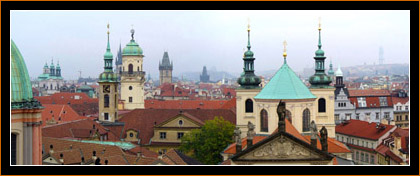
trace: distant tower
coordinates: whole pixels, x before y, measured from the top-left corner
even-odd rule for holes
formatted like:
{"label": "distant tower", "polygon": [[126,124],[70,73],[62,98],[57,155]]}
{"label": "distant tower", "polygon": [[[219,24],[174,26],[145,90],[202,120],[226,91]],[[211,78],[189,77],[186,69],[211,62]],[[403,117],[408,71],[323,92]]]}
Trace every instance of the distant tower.
{"label": "distant tower", "polygon": [[124,100],[124,108],[129,110],[139,108],[144,109],[144,93],[145,73],[143,70],[143,50],[139,46],[134,39],[134,29],[131,29],[131,35],[132,39],[130,41],[123,50],[122,55],[122,62],[121,85],[121,99]]}
{"label": "distant tower", "polygon": [[56,71],[56,77],[61,77],[61,68],[59,64],[59,62],[57,62]]}
{"label": "distant tower", "polygon": [[50,66],[50,74],[49,72],[50,76],[51,77],[55,76],[55,67],[53,63],[53,58]]}
{"label": "distant tower", "polygon": [[106,52],[104,55],[104,71],[99,76],[99,82],[98,80],[99,86],[99,121],[104,122],[116,122],[118,115],[118,81],[117,74],[113,72],[112,62],[113,56],[110,50],[109,37],[109,24],[107,25],[108,29],[108,40]]}
{"label": "distant tower", "polygon": [[343,71],[342,73],[341,68],[340,65],[335,73],[336,78],[336,82],[335,87],[338,88],[344,88],[343,77]]}
{"label": "distant tower", "polygon": [[202,74],[200,76],[200,82],[207,83],[209,82],[209,76],[207,72],[206,66],[204,66],[203,69]]}
{"label": "distant tower", "polygon": [[165,83],[172,83],[172,76],[173,64],[169,59],[168,53],[169,52],[165,51],[163,56],[162,61],[159,62],[159,71],[160,85],[164,84]]}
{"label": "distant tower", "polygon": [[383,54],[384,52],[383,49],[382,45],[379,49],[379,64],[381,65],[384,63],[384,59]]}
{"label": "distant tower", "polygon": [[334,72],[332,62],[332,60],[330,60],[330,63],[328,72],[328,76],[333,77],[334,76]]}

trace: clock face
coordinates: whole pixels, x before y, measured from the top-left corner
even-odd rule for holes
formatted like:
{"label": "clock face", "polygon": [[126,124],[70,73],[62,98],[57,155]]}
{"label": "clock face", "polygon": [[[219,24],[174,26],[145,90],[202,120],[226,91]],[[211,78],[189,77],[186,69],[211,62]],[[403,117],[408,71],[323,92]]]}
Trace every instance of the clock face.
{"label": "clock face", "polygon": [[104,85],[103,92],[104,93],[110,93],[110,85]]}

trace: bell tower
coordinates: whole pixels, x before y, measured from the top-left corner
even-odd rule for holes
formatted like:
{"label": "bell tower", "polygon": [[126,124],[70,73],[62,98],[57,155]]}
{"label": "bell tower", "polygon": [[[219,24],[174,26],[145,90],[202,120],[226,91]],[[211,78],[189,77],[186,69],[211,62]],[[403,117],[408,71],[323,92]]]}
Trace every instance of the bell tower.
{"label": "bell tower", "polygon": [[104,71],[99,76],[99,82],[98,80],[99,86],[99,121],[104,122],[115,122],[118,117],[118,79],[117,74],[113,72],[113,68],[112,64],[113,56],[110,50],[109,35],[109,23],[107,26],[108,30],[107,35],[108,33],[108,40],[106,52],[104,55]]}
{"label": "bell tower", "polygon": [[144,93],[145,73],[143,70],[143,51],[135,41],[134,38],[134,29],[131,29],[131,35],[132,39],[130,41],[123,50],[122,55],[122,62],[121,83],[121,98],[124,102],[124,109],[137,109],[139,108],[144,109]]}

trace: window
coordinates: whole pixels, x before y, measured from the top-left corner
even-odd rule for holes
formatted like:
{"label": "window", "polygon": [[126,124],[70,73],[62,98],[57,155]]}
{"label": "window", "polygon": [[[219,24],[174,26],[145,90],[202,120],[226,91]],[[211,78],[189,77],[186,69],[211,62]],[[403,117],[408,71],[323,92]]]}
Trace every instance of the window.
{"label": "window", "polygon": [[340,119],[339,118],[339,114],[335,114],[334,117],[334,118],[337,123]]}
{"label": "window", "polygon": [[368,120],[370,119],[370,113],[365,113],[365,119]]}
{"label": "window", "polygon": [[182,126],[183,125],[183,121],[181,120],[178,121],[179,126]]}
{"label": "window", "polygon": [[350,138],[347,138],[347,143],[350,143]]}
{"label": "window", "polygon": [[356,144],[354,142],[354,139],[352,139],[352,144]]}
{"label": "window", "polygon": [[376,118],[378,121],[379,117],[379,112],[376,112]]}
{"label": "window", "polygon": [[344,141],[344,139],[342,135],[341,140],[343,143]]}
{"label": "window", "polygon": [[108,113],[104,113],[104,120],[109,120],[109,114]]}
{"label": "window", "polygon": [[160,132],[160,139],[166,139],[166,132]]}
{"label": "window", "polygon": [[351,114],[349,113],[344,116],[346,116],[346,120],[350,120],[351,118]]}
{"label": "window", "polygon": [[365,147],[365,144],[363,140],[362,142],[362,146]]}
{"label": "window", "polygon": [[177,134],[177,138],[180,139],[183,137],[184,133],[182,132],[178,132]]}
{"label": "window", "polygon": [[129,86],[129,90],[132,90],[132,86]]}
{"label": "window", "polygon": [[107,107],[105,108],[109,107],[109,96],[110,95],[106,94],[104,96],[104,107]]}
{"label": "window", "polygon": [[129,132],[129,136],[132,137],[135,135],[131,132],[130,134]]}
{"label": "window", "polygon": [[405,120],[408,121],[409,119],[408,120],[408,115],[405,115]]}
{"label": "window", "polygon": [[359,97],[357,98],[359,107],[366,107],[366,98],[364,97]]}
{"label": "window", "polygon": [[137,67],[137,71],[140,71],[139,66]]}
{"label": "window", "polygon": [[251,99],[247,99],[245,103],[245,112],[248,113],[252,113],[253,111],[253,101]]}
{"label": "window", "polygon": [[131,103],[133,101],[132,97],[129,97],[129,102]]}
{"label": "window", "polygon": [[359,152],[357,150],[356,155],[356,161],[359,160]]}
{"label": "window", "polygon": [[318,101],[318,112],[326,112],[326,102],[324,98],[320,98]]}
{"label": "window", "polygon": [[361,161],[364,161],[364,153],[361,153]]}
{"label": "window", "polygon": [[17,163],[17,135],[14,133],[12,133],[11,136],[11,165],[16,165]]}
{"label": "window", "polygon": [[290,111],[288,110],[286,110],[286,120],[287,118],[290,122],[291,124],[292,122],[292,115]]}
{"label": "window", "polygon": [[303,116],[302,123],[303,121],[302,127],[302,131],[309,131],[310,129],[309,130],[310,122],[310,113],[309,109],[305,109],[303,112]]}
{"label": "window", "polygon": [[384,112],[384,117],[385,119],[389,119],[390,117],[390,112]]}
{"label": "window", "polygon": [[266,110],[264,108],[262,111],[261,109],[260,116],[261,123],[260,130],[262,132],[268,132],[268,114]]}
{"label": "window", "polygon": [[129,64],[128,67],[129,70],[128,71],[129,74],[133,74],[133,65],[131,64]]}
{"label": "window", "polygon": [[365,162],[368,163],[369,163],[369,156],[367,152],[365,155]]}
{"label": "window", "polygon": [[388,106],[387,99],[387,97],[379,97],[380,105],[381,106]]}
{"label": "window", "polygon": [[356,119],[359,120],[359,113],[356,113]]}
{"label": "window", "polygon": [[373,164],[374,164],[374,155],[370,155],[371,158],[370,163]]}
{"label": "window", "polygon": [[357,145],[359,145],[359,140],[357,140]]}
{"label": "window", "polygon": [[409,110],[409,106],[405,106],[405,110],[409,111],[407,110]]}

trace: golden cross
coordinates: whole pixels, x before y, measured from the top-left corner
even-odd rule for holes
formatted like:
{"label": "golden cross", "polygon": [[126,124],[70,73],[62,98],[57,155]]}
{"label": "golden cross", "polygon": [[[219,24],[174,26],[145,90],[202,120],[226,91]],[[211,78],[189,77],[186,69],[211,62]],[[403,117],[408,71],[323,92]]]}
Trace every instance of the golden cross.
{"label": "golden cross", "polygon": [[321,17],[319,17],[319,30],[321,30]]}
{"label": "golden cross", "polygon": [[284,47],[284,52],[286,52],[286,48],[287,44],[286,39],[283,43]]}

